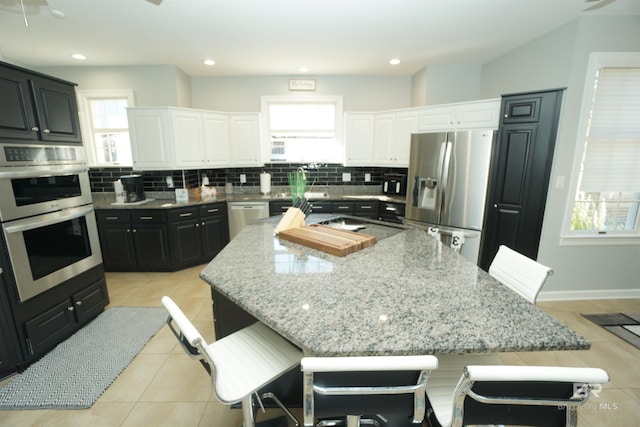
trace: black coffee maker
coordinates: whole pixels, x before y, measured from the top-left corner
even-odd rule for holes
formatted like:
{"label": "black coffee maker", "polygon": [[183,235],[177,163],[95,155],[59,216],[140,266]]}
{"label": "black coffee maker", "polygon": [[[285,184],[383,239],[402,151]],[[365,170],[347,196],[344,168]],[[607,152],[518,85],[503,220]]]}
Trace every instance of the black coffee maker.
{"label": "black coffee maker", "polygon": [[145,195],[143,181],[143,176],[138,174],[132,175],[126,175],[120,177],[125,195],[125,202],[128,203],[135,202],[139,202],[145,200]]}

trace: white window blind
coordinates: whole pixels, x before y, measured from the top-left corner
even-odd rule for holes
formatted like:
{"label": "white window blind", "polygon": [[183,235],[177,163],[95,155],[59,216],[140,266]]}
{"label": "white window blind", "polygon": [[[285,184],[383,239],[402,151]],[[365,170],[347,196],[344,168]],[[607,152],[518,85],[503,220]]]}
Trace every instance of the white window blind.
{"label": "white window blind", "polygon": [[638,237],[640,229],[640,57],[632,54],[598,54],[592,54],[587,79],[591,81],[586,88],[584,144],[570,225],[571,236],[626,237]]}
{"label": "white window blind", "polygon": [[640,192],[640,68],[602,68],[598,74],[587,134],[580,191],[585,193],[608,192],[626,192],[633,193]]}

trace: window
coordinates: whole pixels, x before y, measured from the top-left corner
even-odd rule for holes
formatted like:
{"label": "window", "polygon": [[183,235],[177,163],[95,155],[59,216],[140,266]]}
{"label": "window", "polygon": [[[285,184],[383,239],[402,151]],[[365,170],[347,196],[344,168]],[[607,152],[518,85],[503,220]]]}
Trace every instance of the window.
{"label": "window", "polygon": [[640,54],[592,54],[586,88],[582,132],[584,142],[579,165],[576,190],[569,229],[571,236],[584,237],[638,237],[640,228]]}
{"label": "window", "polygon": [[132,160],[126,108],[134,106],[132,91],[126,90],[122,91],[78,91],[81,108],[81,113],[85,143],[88,153],[90,165],[95,166],[132,166]]}
{"label": "window", "polygon": [[344,159],[344,152],[340,136],[342,125],[342,97],[262,97],[262,109],[265,120],[264,126],[266,131],[271,162],[327,162],[342,163]]}

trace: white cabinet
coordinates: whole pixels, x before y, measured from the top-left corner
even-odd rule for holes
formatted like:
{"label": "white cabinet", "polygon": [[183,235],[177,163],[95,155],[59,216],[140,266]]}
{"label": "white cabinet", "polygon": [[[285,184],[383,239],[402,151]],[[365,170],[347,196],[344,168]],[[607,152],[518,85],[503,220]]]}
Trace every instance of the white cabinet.
{"label": "white cabinet", "polygon": [[169,125],[169,114],[168,109],[148,108],[130,108],[127,110],[134,170],[171,168],[175,162],[174,155],[173,139]]}
{"label": "white cabinet", "polygon": [[230,115],[230,134],[232,161],[232,166],[259,166],[263,165],[261,158],[260,135],[260,118],[258,113],[239,113]]}
{"label": "white cabinet", "polygon": [[205,164],[209,167],[213,168],[220,167],[225,167],[231,165],[231,144],[229,126],[229,116],[224,113],[202,112],[203,136],[203,141],[205,157]]}
{"label": "white cabinet", "polygon": [[179,110],[169,109],[169,124],[171,128],[170,136],[173,140],[173,145],[175,152],[175,167],[182,168],[196,168],[202,166],[205,159],[205,148],[202,143],[203,139],[203,128],[202,115],[199,111]]}
{"label": "white cabinet", "polygon": [[418,130],[421,132],[430,131],[445,131],[461,129],[497,129],[499,124],[500,99],[491,99],[487,100],[468,102],[427,107],[420,109]]}
{"label": "white cabinet", "polygon": [[128,109],[128,115],[134,167],[135,170],[149,170],[226,167],[231,166],[262,166],[260,154],[259,121],[259,113],[246,113],[232,114],[182,108],[166,107],[141,107]]}
{"label": "white cabinet", "polygon": [[411,134],[416,132],[418,128],[418,110],[408,110],[406,111],[381,113],[377,114],[375,120],[374,143],[374,153],[373,164],[381,166],[392,166],[407,167],[409,162],[409,153]]}
{"label": "white cabinet", "polygon": [[348,166],[371,166],[373,163],[374,131],[375,113],[345,113],[345,142],[346,158],[345,164]]}

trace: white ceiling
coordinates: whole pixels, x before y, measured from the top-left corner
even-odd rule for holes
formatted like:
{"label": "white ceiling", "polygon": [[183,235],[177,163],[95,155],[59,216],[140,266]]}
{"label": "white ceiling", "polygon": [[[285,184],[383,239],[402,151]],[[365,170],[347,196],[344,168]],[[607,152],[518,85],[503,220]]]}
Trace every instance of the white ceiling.
{"label": "white ceiling", "polygon": [[[617,0],[594,11],[582,12],[599,1],[589,3],[579,0],[0,0],[0,58],[30,67],[57,66],[153,65],[173,64],[192,76],[268,75],[295,75],[300,65],[309,67],[309,75],[410,75],[428,64],[482,64],[580,16],[640,14],[640,0]],[[80,62],[69,57],[74,52],[82,52],[88,59]],[[204,58],[215,59],[216,65],[208,68],[201,63]],[[400,65],[390,66],[388,62],[394,56],[402,61]],[[64,12],[64,18],[54,17],[51,10]],[[25,7],[27,28],[20,1]]]}

